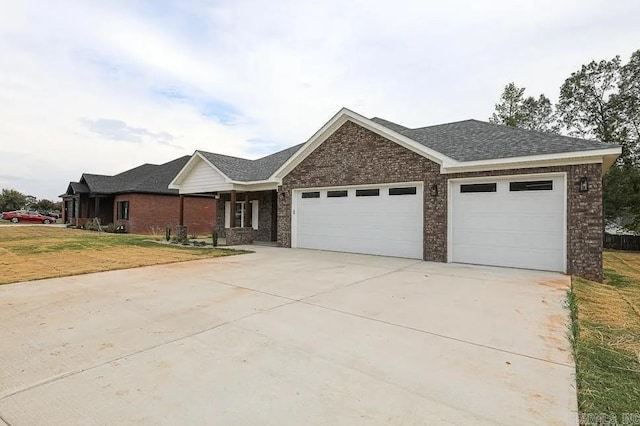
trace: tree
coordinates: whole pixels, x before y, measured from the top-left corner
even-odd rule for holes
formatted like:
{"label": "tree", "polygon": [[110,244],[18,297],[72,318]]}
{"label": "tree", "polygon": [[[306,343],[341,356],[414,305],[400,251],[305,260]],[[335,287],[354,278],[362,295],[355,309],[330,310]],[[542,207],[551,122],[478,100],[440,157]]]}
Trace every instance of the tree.
{"label": "tree", "polygon": [[621,68],[620,75],[619,92],[614,99],[620,116],[620,124],[622,128],[622,140],[623,148],[626,148],[630,163],[640,167],[640,49],[632,54],[629,62]]}
{"label": "tree", "polygon": [[511,82],[505,86],[504,90],[500,98],[500,102],[495,105],[495,111],[489,121],[496,124],[502,124],[513,127],[519,127],[522,121],[523,115],[522,109],[523,97],[525,88],[520,88],[515,85],[515,83]]}
{"label": "tree", "polygon": [[523,119],[520,127],[531,130],[551,132],[559,132],[559,126],[557,123],[557,118],[550,100],[543,94],[540,94],[539,98],[527,97],[523,102]]}
{"label": "tree", "polygon": [[505,88],[500,98],[500,102],[495,105],[495,111],[489,121],[493,123],[539,131],[557,131],[556,119],[551,102],[544,94],[541,94],[538,99],[531,97],[524,97],[525,88],[519,88],[511,81]]}
{"label": "tree", "polygon": [[636,229],[640,229],[640,169],[635,167],[628,166],[613,166],[606,175],[604,179],[604,188],[603,195],[604,213],[606,218],[611,220],[620,218],[627,219],[632,222],[632,227]]}
{"label": "tree", "polygon": [[[563,124],[571,135],[583,138],[595,138],[607,143],[623,144],[623,128],[620,124],[620,99],[617,95],[620,81],[621,62],[618,55],[611,60],[592,61],[568,77],[561,87],[557,110]],[[621,162],[626,164],[628,152],[623,152]]]}
{"label": "tree", "polygon": [[10,189],[2,189],[0,196],[0,212],[18,210],[27,207],[29,201],[28,196],[16,190]]}
{"label": "tree", "polygon": [[32,206],[35,210],[42,211],[51,211],[55,209],[55,205],[52,201],[45,199],[41,199],[32,205]]}
{"label": "tree", "polygon": [[557,111],[569,133],[576,136],[597,139],[622,146],[622,153],[617,162],[606,175],[603,184],[603,201],[606,218],[631,218],[636,228],[640,226],[640,61],[640,49],[632,54],[629,63],[622,65],[619,55],[610,60],[593,61],[583,66],[566,80],[562,86]]}

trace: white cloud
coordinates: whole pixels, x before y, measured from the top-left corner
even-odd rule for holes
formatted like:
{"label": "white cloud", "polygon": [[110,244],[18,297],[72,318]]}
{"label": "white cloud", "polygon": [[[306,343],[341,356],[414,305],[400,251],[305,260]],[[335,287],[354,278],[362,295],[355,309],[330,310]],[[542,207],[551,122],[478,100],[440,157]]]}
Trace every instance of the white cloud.
{"label": "white cloud", "polygon": [[300,2],[294,0],[190,2],[164,1],[147,4],[122,1],[109,2],[4,2],[0,23],[0,187],[13,187],[40,197],[54,197],[83,172],[112,174],[146,162],[164,162],[199,149],[252,157],[305,140],[343,105],[369,116],[380,116],[413,126],[489,116],[503,86],[510,81],[526,86],[532,95],[543,92],[554,99],[563,80],[583,63],[620,54],[625,58],[639,46],[640,30],[634,17],[640,12],[637,2],[572,1],[418,2],[334,1]]}

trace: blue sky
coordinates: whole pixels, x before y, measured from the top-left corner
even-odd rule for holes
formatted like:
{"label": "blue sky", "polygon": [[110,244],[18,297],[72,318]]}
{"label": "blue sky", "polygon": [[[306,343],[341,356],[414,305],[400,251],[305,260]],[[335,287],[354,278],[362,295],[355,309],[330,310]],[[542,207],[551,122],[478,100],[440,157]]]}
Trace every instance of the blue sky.
{"label": "blue sky", "polygon": [[636,1],[461,1],[439,2],[413,1],[249,1],[61,1],[52,2],[3,0],[0,23],[0,187],[10,187],[41,197],[54,198],[84,172],[113,174],[146,162],[162,163],[199,149],[253,158],[305,141],[344,105],[366,116],[380,116],[413,127],[472,118],[487,120],[505,83],[514,81],[532,95],[543,93],[555,100],[561,83],[584,62],[621,55],[625,61],[640,45],[640,4]]}

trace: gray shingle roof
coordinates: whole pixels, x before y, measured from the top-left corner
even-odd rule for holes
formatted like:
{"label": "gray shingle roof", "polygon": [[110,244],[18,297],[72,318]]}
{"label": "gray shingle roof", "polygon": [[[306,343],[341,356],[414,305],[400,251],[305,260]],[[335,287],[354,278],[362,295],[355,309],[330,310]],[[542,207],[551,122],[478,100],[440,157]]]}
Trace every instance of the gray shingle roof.
{"label": "gray shingle roof", "polygon": [[267,156],[254,160],[250,160],[202,151],[197,151],[201,154],[227,176],[233,180],[245,182],[248,181],[257,181],[266,180],[296,152],[305,144],[299,144]]}
{"label": "gray shingle roof", "polygon": [[412,129],[375,117],[372,121],[399,133],[419,143],[458,161],[471,161],[510,158],[514,157],[594,150],[613,147],[606,143],[569,137],[551,133],[528,130],[474,120],[468,120],[457,122]]}
{"label": "gray shingle roof", "polygon": [[[526,156],[595,150],[613,147],[606,143],[569,137],[551,133],[527,130],[489,123],[477,120],[468,120],[413,129],[376,117],[371,120],[412,140],[458,161],[471,161],[508,158]],[[251,160],[202,151],[198,151],[227,176],[236,181],[255,181],[266,180],[296,152],[304,145],[300,144],[268,156],[255,160]]]}
{"label": "gray shingle roof", "polygon": [[[526,130],[474,120],[468,120],[413,129],[376,117],[373,121],[410,139],[458,161],[472,161],[569,152],[586,151],[611,148],[610,144],[564,136],[556,134]],[[113,176],[90,174],[83,174],[81,183],[73,182],[69,185],[76,193],[83,192],[110,194],[133,192],[168,194],[177,194],[178,190],[168,189],[168,185],[186,164],[191,156],[185,156],[161,165],[145,164]],[[231,179],[242,182],[266,180],[305,144],[299,144],[267,156],[255,160],[251,160],[203,151],[198,151],[221,171]]]}
{"label": "gray shingle roof", "polygon": [[91,174],[83,173],[80,185],[87,187],[87,192],[103,194],[132,193],[130,192],[165,194],[178,194],[178,191],[174,189],[167,189],[169,184],[191,157],[189,156],[184,156],[175,160],[159,165],[149,164],[145,164],[113,176]]}
{"label": "gray shingle roof", "polygon": [[90,192],[90,191],[87,185],[79,183],[80,182],[71,182],[70,185],[71,190],[75,193],[86,193]]}

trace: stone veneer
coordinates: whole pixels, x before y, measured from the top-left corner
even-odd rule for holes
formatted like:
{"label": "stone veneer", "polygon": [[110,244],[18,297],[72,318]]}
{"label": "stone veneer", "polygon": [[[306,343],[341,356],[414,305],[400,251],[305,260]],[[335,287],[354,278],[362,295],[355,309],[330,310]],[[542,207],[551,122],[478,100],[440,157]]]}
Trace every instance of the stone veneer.
{"label": "stone veneer", "polygon": [[226,228],[226,245],[230,246],[235,245],[244,245],[253,244],[254,240],[254,232],[253,228],[242,227],[238,227],[234,228]]}
{"label": "stone veneer", "polygon": [[[276,227],[274,210],[277,208],[276,197],[276,193],[273,189],[269,191],[258,191],[249,193],[249,201],[258,200],[259,206],[258,220],[259,218],[258,230],[254,230],[254,240],[259,241],[276,241]],[[225,219],[225,202],[230,200],[230,194],[226,193],[221,195],[217,202],[216,228],[220,238],[226,238]],[[244,193],[237,193],[237,201],[244,201]]]}
{"label": "stone veneer", "polygon": [[[593,164],[502,170],[486,172],[460,173],[441,175],[439,165],[350,121],[343,125],[284,178],[277,197],[277,239],[280,246],[291,247],[291,189],[365,184],[419,181],[424,182],[424,237],[423,260],[447,262],[447,199],[448,179],[483,176],[497,176],[553,172],[567,172],[567,271],[597,281],[602,281],[602,233],[603,229],[601,164]],[[589,177],[589,192],[578,192],[578,179],[583,176]],[[438,185],[438,195],[434,198],[428,191],[433,184]]]}

